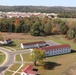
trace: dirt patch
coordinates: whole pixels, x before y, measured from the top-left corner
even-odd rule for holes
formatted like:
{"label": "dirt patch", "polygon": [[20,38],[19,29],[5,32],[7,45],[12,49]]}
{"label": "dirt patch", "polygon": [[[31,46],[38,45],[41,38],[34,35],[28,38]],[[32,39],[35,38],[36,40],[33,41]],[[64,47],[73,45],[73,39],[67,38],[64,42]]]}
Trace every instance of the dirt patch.
{"label": "dirt patch", "polygon": [[2,32],[2,36],[5,38],[18,39],[22,38],[22,39],[26,38],[30,38],[34,37],[25,33],[6,33]]}
{"label": "dirt patch", "polygon": [[7,38],[14,39],[25,39],[30,40],[28,39],[32,40],[32,39],[36,40],[40,39],[38,40],[43,40],[48,38],[48,37],[36,36],[31,36],[30,34],[24,33],[7,33],[3,32],[1,33],[3,38],[6,39],[6,38],[9,39]]}

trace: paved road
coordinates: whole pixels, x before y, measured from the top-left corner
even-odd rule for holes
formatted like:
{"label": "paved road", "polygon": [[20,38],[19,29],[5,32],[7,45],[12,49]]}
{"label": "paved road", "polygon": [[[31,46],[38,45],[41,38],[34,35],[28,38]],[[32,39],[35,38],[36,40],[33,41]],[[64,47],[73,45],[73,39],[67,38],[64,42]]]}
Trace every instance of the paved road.
{"label": "paved road", "polygon": [[45,42],[50,46],[60,45],[60,44],[51,40],[49,40]]}
{"label": "paved road", "polygon": [[30,50],[24,50],[20,51],[12,52],[8,49],[7,49],[0,47],[0,51],[1,51],[6,54],[6,58],[5,62],[1,65],[0,66],[0,75],[4,75],[3,72],[4,71],[12,64],[14,63],[14,57],[16,54],[27,53],[25,52],[30,52]]}

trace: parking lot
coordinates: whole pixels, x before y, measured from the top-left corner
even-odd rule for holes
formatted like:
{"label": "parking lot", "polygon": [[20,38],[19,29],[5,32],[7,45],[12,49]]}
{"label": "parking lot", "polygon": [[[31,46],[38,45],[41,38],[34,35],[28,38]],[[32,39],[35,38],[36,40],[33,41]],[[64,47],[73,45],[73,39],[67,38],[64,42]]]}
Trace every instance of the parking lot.
{"label": "parking lot", "polygon": [[48,43],[46,44],[50,46],[60,45],[60,44],[51,40],[49,40],[44,42]]}

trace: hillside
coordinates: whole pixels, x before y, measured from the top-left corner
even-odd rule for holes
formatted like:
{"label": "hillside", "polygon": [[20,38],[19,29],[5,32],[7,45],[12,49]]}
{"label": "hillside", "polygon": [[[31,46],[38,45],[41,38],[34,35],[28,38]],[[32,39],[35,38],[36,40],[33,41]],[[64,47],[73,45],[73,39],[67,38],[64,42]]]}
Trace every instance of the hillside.
{"label": "hillside", "polygon": [[55,13],[66,12],[72,12],[76,13],[76,7],[60,7],[62,6],[55,7],[57,6],[52,7],[40,6],[0,6],[0,11],[8,12],[9,11],[13,11],[26,12],[55,12],[53,13],[57,12]]}

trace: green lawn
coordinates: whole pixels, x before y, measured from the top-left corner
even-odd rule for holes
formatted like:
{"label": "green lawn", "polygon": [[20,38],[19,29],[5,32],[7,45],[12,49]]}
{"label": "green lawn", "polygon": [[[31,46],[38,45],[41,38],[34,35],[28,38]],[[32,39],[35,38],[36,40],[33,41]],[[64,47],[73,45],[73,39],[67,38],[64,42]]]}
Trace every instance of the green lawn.
{"label": "green lawn", "polygon": [[29,59],[29,55],[31,54],[27,53],[24,53],[26,54],[22,54],[23,60],[25,62],[27,62]]}
{"label": "green lawn", "polygon": [[12,75],[13,73],[14,72],[7,71],[6,70],[5,75]]}
{"label": "green lawn", "polygon": [[70,21],[76,21],[76,18],[58,18],[60,19]]}
{"label": "green lawn", "polygon": [[53,35],[55,36],[50,37],[52,36],[49,36],[49,39],[59,43],[62,44],[70,44],[72,49],[75,50],[76,50],[76,43],[73,42],[73,40],[70,40],[66,39],[64,35]]}
{"label": "green lawn", "polygon": [[17,63],[15,64],[14,64],[8,69],[10,70],[15,71],[22,65]]}
{"label": "green lawn", "polygon": [[[75,62],[76,62],[76,52],[73,53],[61,55],[50,57],[49,57],[44,61],[48,61],[51,62],[52,68],[53,69],[47,70],[46,70],[41,66],[37,66],[36,68],[38,69],[38,73],[41,75],[60,75],[64,72]],[[73,42],[73,40],[67,40],[64,35],[53,35],[44,37],[39,37],[24,39],[14,39],[14,44],[15,42],[16,46],[12,46],[12,48],[19,49],[20,51],[21,47],[20,49],[20,43],[23,42],[31,42],[38,41],[42,41],[46,40],[44,41],[52,40],[61,44],[70,44],[72,49],[75,50],[76,50],[76,43]],[[27,53],[23,54],[22,54],[24,62],[26,62],[28,58],[28,55],[30,54],[25,54]],[[19,64],[15,64],[11,70],[17,70],[18,67],[19,69],[20,64],[18,65]],[[17,55],[16,58],[17,61],[20,61],[21,59],[19,55]],[[23,70],[21,69],[25,69],[23,68],[28,64],[24,64],[24,65],[19,71],[19,72]]]}
{"label": "green lawn", "polygon": [[[52,75],[60,75],[65,71],[75,62],[76,62],[76,58],[74,57],[76,57],[76,53],[69,53],[71,54],[67,54],[55,56],[47,58],[46,61],[52,62],[51,66],[52,64],[53,66],[53,69],[47,70],[46,70],[42,68],[44,67],[40,66],[35,67],[38,69],[38,73],[42,75],[49,75],[47,74]],[[68,40],[63,36],[65,35],[55,35],[53,36],[48,36],[44,39],[48,40],[52,40],[61,44],[70,44],[73,50],[76,50],[76,43],[73,42],[73,40]],[[23,57],[25,57],[24,61],[26,61],[26,59],[27,55],[25,54],[23,54]],[[56,65],[53,65],[54,63]]]}
{"label": "green lawn", "polygon": [[[44,70],[43,67],[39,66],[35,68],[38,68],[38,72],[42,75],[49,75],[47,74],[52,75],[60,75],[65,71],[75,62],[76,62],[76,58],[74,57],[76,57],[76,53],[69,53],[71,54],[67,54],[55,56],[47,58],[46,61],[52,62],[51,66],[54,62],[55,64],[54,66],[53,64],[53,69],[48,70]],[[73,42],[73,40],[66,40],[68,39],[64,38],[64,35],[55,35],[53,36],[48,36],[48,39],[51,40],[52,40],[61,44],[70,44],[72,49],[75,50],[76,50],[76,43]]]}
{"label": "green lawn", "polygon": [[16,55],[15,57],[15,61],[21,61],[21,59],[20,55]]}
{"label": "green lawn", "polygon": [[6,57],[6,55],[4,53],[0,52],[0,65],[5,61]]}

